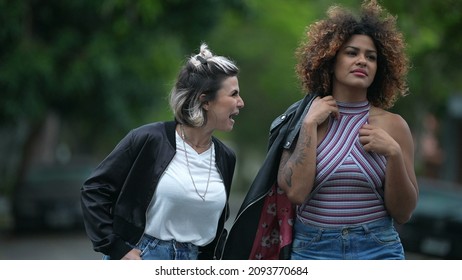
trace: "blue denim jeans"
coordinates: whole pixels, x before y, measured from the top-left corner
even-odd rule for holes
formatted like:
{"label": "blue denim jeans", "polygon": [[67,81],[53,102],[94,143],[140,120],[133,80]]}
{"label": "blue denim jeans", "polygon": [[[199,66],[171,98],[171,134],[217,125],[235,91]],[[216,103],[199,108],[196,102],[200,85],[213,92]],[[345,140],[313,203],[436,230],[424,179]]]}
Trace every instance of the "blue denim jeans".
{"label": "blue denim jeans", "polygon": [[[144,234],[141,239],[136,246],[132,246],[142,251],[140,255],[143,260],[197,260],[198,254],[198,247],[190,243],[184,243],[178,242],[174,240],[166,241],[161,240],[146,234]],[[104,256],[103,259],[108,260],[109,258],[108,256]]]}
{"label": "blue denim jeans", "polygon": [[398,234],[393,225],[392,218],[382,218],[382,219],[361,225],[355,226],[345,226],[337,228],[323,228],[311,225],[305,224],[298,219],[296,219],[294,227],[294,238],[292,248],[291,259],[296,260],[369,260],[404,259],[404,250]]}

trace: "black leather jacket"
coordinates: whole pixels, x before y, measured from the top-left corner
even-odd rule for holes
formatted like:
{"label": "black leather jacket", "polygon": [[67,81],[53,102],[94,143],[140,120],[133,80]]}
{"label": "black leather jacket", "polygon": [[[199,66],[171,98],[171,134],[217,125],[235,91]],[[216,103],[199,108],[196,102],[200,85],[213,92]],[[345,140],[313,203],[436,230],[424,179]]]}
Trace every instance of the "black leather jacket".
{"label": "black leather jacket", "polygon": [[[86,230],[95,250],[109,256],[113,259],[121,259],[131,248],[129,244],[135,245],[140,239],[144,232],[146,221],[146,212],[158,183],[164,171],[176,153],[175,128],[176,122],[159,122],[145,125],[131,131],[121,140],[115,148],[97,167],[83,185],[81,192],[81,202]],[[220,258],[221,250],[217,250],[217,245],[220,237],[225,238],[224,224],[229,215],[228,201],[236,160],[234,152],[213,136],[217,168],[221,175],[226,189],[227,203],[217,226],[217,234],[213,242],[199,249],[199,259],[213,259]]]}
{"label": "black leather jacket", "polygon": [[[318,95],[310,94],[293,104],[281,115],[274,120],[271,125],[270,130],[267,155],[244,200],[239,210],[235,220],[231,228],[224,247],[222,258],[230,260],[249,259],[250,254],[255,237],[265,197],[273,184],[277,179],[279,164],[283,149],[290,149],[299,133],[303,119],[310,107],[312,100]],[[281,259],[286,259],[289,252],[283,249]]]}

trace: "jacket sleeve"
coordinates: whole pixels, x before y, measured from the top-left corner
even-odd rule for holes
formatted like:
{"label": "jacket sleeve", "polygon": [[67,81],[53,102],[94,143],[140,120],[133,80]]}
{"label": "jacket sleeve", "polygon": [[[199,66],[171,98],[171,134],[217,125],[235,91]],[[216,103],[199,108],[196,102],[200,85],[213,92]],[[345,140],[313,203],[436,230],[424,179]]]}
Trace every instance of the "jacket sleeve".
{"label": "jacket sleeve", "polygon": [[131,248],[127,243],[114,233],[113,228],[113,209],[125,179],[129,171],[132,160],[132,132],[121,140],[111,153],[100,163],[84,183],[81,189],[81,205],[83,213],[84,222],[87,234],[93,244],[94,250],[118,259],[122,258]]}

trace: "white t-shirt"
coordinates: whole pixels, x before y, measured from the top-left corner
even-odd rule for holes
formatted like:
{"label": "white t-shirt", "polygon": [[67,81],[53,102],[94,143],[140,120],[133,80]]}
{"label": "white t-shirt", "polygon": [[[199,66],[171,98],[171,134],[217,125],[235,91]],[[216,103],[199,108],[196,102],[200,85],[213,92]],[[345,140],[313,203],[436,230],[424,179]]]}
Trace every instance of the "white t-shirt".
{"label": "white t-shirt", "polygon": [[205,246],[215,238],[218,222],[226,202],[226,194],[224,185],[215,163],[214,144],[206,151],[199,154],[189,145],[185,143],[191,173],[198,191],[203,196],[206,189],[209,171],[211,153],[212,153],[211,170],[209,185],[204,201],[196,192],[188,170],[182,138],[176,132],[176,142],[177,150],[173,159],[162,176],[147,211],[147,220],[145,233],[164,241],[175,240],[179,242],[189,242],[197,246]]}

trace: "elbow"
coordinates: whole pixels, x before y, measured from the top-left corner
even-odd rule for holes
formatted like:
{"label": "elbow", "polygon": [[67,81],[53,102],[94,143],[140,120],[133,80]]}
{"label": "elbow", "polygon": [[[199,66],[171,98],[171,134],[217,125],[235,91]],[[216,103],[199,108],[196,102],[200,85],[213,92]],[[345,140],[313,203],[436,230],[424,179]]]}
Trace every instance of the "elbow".
{"label": "elbow", "polygon": [[296,191],[294,187],[290,186],[287,185],[286,182],[285,182],[279,178],[278,179],[278,185],[284,192],[289,200],[292,204],[300,205],[301,204],[305,201],[305,197],[297,192]]}
{"label": "elbow", "polygon": [[299,205],[303,204],[305,201],[305,197],[301,195],[297,194],[296,194],[293,192],[290,192],[286,193],[289,200],[292,204]]}
{"label": "elbow", "polygon": [[393,219],[397,224],[402,225],[406,223],[411,219],[412,215],[410,214],[404,215],[406,214],[401,214],[403,215],[397,215],[393,217]]}
{"label": "elbow", "polygon": [[277,178],[277,183],[280,188],[284,191],[287,197],[292,204],[299,205],[303,204],[309,195],[312,187],[306,184],[300,182],[300,180],[294,181],[291,177],[289,181],[279,172]]}
{"label": "elbow", "polygon": [[303,204],[305,201],[305,197],[297,193],[293,190],[291,189],[287,189],[289,190],[284,190],[285,193],[288,199],[292,204],[299,205]]}
{"label": "elbow", "polygon": [[400,225],[402,225],[410,221],[412,217],[414,209],[415,209],[416,205],[415,203],[413,204],[407,204],[406,207],[407,205],[406,209],[401,209],[403,208],[402,206],[400,211],[397,211],[395,208],[395,211],[389,212],[391,216],[396,223]]}
{"label": "elbow", "polygon": [[278,185],[283,190],[287,197],[289,201],[293,204],[298,205],[303,204],[305,200],[305,196],[301,195],[298,193],[292,188],[285,186]]}
{"label": "elbow", "polygon": [[394,219],[394,220],[398,225],[402,225],[406,223],[411,219],[409,218],[406,218],[402,219]]}

